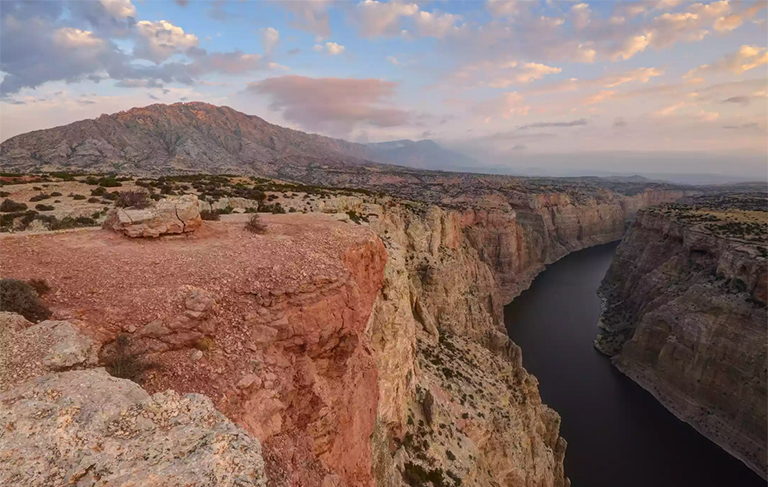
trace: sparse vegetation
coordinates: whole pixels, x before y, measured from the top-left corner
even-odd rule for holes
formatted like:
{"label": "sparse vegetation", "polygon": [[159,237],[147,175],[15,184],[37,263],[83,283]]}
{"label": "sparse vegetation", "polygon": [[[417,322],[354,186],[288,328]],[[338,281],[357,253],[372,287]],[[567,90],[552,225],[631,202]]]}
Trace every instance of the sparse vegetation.
{"label": "sparse vegetation", "polygon": [[55,209],[55,207],[51,205],[40,204],[36,204],[38,205],[35,205],[35,209],[39,211],[51,211]]}
{"label": "sparse vegetation", "polygon": [[157,364],[146,360],[136,349],[135,345],[127,334],[121,333],[116,338],[104,361],[108,372],[115,377],[127,379],[141,384],[141,382],[145,373],[152,369],[157,368]]}
{"label": "sparse vegetation", "polygon": [[4,212],[8,213],[13,212],[18,212],[22,211],[27,210],[27,205],[23,203],[18,203],[9,199],[5,199],[0,206],[0,212]]}
{"label": "sparse vegetation", "polygon": [[150,206],[151,202],[149,194],[143,191],[126,191],[120,192],[115,202],[115,206],[126,208],[134,208],[141,209]]}
{"label": "sparse vegetation", "polygon": [[212,338],[206,337],[202,337],[196,341],[193,345],[195,349],[205,352],[211,350],[214,346],[214,342]]}
{"label": "sparse vegetation", "polygon": [[28,283],[35,291],[39,295],[37,296],[42,296],[46,294],[51,291],[51,288],[45,279],[29,279]]}
{"label": "sparse vegetation", "polygon": [[51,314],[51,312],[40,299],[38,294],[33,286],[26,282],[15,279],[0,279],[0,311],[5,311],[17,313],[23,316],[30,321],[36,322],[47,319]]}
{"label": "sparse vegetation", "polygon": [[246,224],[245,229],[250,232],[259,234],[263,234],[267,232],[267,228],[266,223],[262,222],[258,214],[253,214],[251,216]]}
{"label": "sparse vegetation", "polygon": [[204,210],[200,212],[201,220],[216,221],[220,220],[220,214],[217,212],[208,210]]}

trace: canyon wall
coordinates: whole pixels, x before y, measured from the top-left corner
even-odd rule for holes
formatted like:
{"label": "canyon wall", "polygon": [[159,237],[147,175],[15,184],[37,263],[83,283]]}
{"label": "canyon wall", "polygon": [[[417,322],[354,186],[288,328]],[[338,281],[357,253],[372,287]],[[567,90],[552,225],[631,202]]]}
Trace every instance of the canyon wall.
{"label": "canyon wall", "polygon": [[766,456],[766,406],[768,399],[766,395],[766,322],[766,260],[758,245],[744,240],[710,234],[660,212],[640,212],[619,248],[600,289],[604,304],[596,347],[613,358],[613,362],[619,369],[648,390],[672,412],[765,477],[767,473]]}
{"label": "canyon wall", "polygon": [[391,468],[418,478],[419,466],[430,465],[426,473],[438,471],[463,479],[464,485],[567,485],[562,466],[566,442],[558,436],[560,416],[540,402],[536,379],[523,369],[520,349],[507,338],[503,320],[503,306],[528,287],[544,266],[575,250],[620,239],[628,219],[643,205],[680,199],[682,192],[646,192],[635,196],[546,194],[485,198],[469,209],[453,209],[410,202],[398,204],[367,204],[346,200],[342,206],[325,211],[353,210],[371,216],[370,225],[385,242],[389,256],[384,283],[374,310],[370,330],[379,370],[378,435],[373,448],[379,485],[402,485]]}
{"label": "canyon wall", "polygon": [[[142,380],[150,393],[171,388],[182,393],[201,393],[211,398],[215,407],[261,442],[269,485],[336,486],[376,485],[397,487],[437,479],[444,485],[559,487],[569,485],[562,466],[567,443],[559,435],[560,416],[541,402],[536,379],[523,369],[521,350],[506,337],[502,307],[526,288],[544,266],[575,250],[618,239],[637,207],[678,198],[681,193],[651,190],[629,196],[604,190],[591,191],[490,194],[465,202],[440,205],[367,195],[278,200],[284,208],[336,215],[262,215],[269,231],[264,235],[252,235],[241,229],[248,215],[229,215],[220,222],[206,222],[194,234],[149,242],[126,239],[102,230],[3,237],[4,259],[1,276],[28,279],[44,277],[55,291],[46,299],[59,319],[76,319],[109,356],[118,335],[124,335],[156,365]],[[365,217],[367,227],[352,223],[347,212]]]}

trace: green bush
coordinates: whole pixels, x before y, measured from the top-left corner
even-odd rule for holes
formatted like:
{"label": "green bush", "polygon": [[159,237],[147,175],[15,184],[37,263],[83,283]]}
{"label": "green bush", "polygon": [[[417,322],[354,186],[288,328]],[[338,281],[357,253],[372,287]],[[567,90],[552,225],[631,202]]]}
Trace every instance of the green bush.
{"label": "green bush", "polygon": [[98,187],[92,190],[91,191],[91,196],[102,196],[106,194],[107,192],[106,188],[102,187]]}
{"label": "green bush", "polygon": [[38,203],[35,207],[36,210],[41,211],[51,211],[55,209],[55,207],[51,205],[39,204]]}
{"label": "green bush", "polygon": [[201,219],[204,220],[212,221],[216,221],[220,220],[220,214],[217,212],[212,211],[208,210],[204,210],[200,212]]}
{"label": "green bush", "polygon": [[13,212],[18,212],[22,211],[27,210],[27,205],[23,203],[18,203],[9,199],[5,199],[0,206],[0,212],[4,212],[8,213]]}
{"label": "green bush", "polygon": [[57,197],[62,196],[62,193],[58,192],[55,191],[55,192],[50,193],[50,196],[53,197]]}
{"label": "green bush", "polygon": [[15,279],[0,279],[0,311],[4,311],[17,313],[23,316],[28,320],[35,322],[45,320],[51,315],[51,311],[43,304],[34,288],[29,284],[23,281]]}
{"label": "green bush", "polygon": [[141,191],[127,191],[119,193],[115,204],[117,207],[130,208],[137,208],[139,209],[148,207],[151,203],[148,193]]}
{"label": "green bush", "polygon": [[72,200],[85,200],[86,198],[86,196],[78,194],[74,194],[70,196],[74,199]]}
{"label": "green bush", "polygon": [[98,182],[99,187],[118,187],[122,186],[122,182],[121,184],[116,178],[112,177],[103,177],[105,178],[101,178]]}

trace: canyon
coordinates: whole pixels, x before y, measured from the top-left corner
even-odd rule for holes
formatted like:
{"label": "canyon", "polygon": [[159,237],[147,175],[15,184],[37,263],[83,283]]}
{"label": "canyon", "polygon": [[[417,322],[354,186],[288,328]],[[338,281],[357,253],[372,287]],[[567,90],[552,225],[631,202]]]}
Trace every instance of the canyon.
{"label": "canyon", "polygon": [[[2,276],[22,279],[45,278],[55,291],[46,299],[57,319],[75,320],[82,331],[102,346],[101,357],[108,357],[123,334],[156,365],[141,381],[148,392],[204,393],[223,414],[260,442],[269,485],[459,485],[569,485],[562,463],[567,444],[559,435],[559,415],[541,402],[536,379],[523,369],[520,349],[505,336],[502,307],[520,293],[546,265],[575,250],[621,238],[627,220],[641,207],[683,197],[683,190],[650,188],[623,193],[593,185],[563,183],[564,188],[540,187],[535,193],[497,187],[471,196],[443,191],[441,205],[430,202],[431,191],[420,201],[362,191],[325,189],[320,198],[288,190],[271,193],[289,214],[262,216],[269,229],[265,235],[250,235],[241,229],[249,215],[222,215],[220,222],[205,221],[194,232],[152,240],[130,239],[101,229],[4,235]],[[30,183],[5,187],[22,193]],[[236,207],[243,202],[230,197],[226,208]],[[416,188],[402,185],[403,192],[416,193]]]}
{"label": "canyon", "polygon": [[764,478],[768,477],[766,458],[767,425],[766,365],[767,315],[766,236],[768,232],[765,195],[746,195],[697,197],[677,205],[665,205],[640,211],[620,246],[599,291],[604,303],[595,347],[612,358],[614,365],[650,392],[673,413],[746,464]]}

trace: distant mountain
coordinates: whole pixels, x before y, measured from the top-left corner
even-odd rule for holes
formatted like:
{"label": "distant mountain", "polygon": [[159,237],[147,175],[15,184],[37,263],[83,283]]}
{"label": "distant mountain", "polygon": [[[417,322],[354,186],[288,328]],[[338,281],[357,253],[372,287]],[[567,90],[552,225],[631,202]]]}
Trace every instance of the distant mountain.
{"label": "distant mountain", "polygon": [[442,170],[454,170],[479,169],[477,161],[468,156],[445,148],[431,140],[427,139],[418,141],[406,140],[366,144],[372,151],[368,158],[379,162],[396,164],[419,169]]}
{"label": "distant mountain", "polygon": [[368,146],[280,127],[255,116],[247,115],[228,107],[217,107],[203,102],[167,104],[156,104],[44,130],[35,131],[13,137],[0,144],[0,166],[5,170],[18,170],[116,172],[151,175],[192,172],[250,174],[280,178],[283,172],[293,173],[314,166],[326,168],[377,165],[369,160],[376,152]]}

